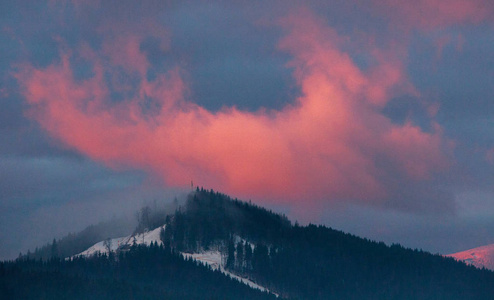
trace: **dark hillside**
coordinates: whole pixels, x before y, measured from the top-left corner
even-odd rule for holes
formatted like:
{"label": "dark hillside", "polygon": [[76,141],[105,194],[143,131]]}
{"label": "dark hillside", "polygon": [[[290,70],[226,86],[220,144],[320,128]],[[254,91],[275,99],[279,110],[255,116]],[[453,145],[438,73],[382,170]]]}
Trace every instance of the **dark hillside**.
{"label": "dark hillside", "polygon": [[[274,213],[264,208],[237,200],[211,190],[198,189],[190,194],[184,206],[176,208],[173,214],[145,207],[138,213],[138,224],[134,232],[145,231],[166,224],[166,230],[161,230],[162,247],[154,244],[150,247],[133,245],[128,253],[124,250],[105,256],[98,256],[88,259],[61,260],[54,254],[50,260],[36,260],[24,258],[0,264],[0,298],[13,299],[23,298],[30,299],[86,299],[93,291],[100,299],[123,298],[146,299],[260,299],[272,297],[229,278],[220,272],[183,259],[179,252],[220,251],[225,269],[255,282],[286,298],[301,299],[494,299],[494,272],[478,269],[445,257],[418,250],[407,249],[399,245],[390,246],[362,238],[323,226],[310,225],[306,226],[293,225],[285,216]],[[83,247],[78,244],[71,245],[67,237],[58,243],[52,252],[66,243],[75,250]],[[93,239],[97,238],[88,228],[86,234]]]}
{"label": "dark hillside", "polygon": [[434,255],[423,251],[406,249],[398,245],[387,246],[383,243],[374,242],[322,226],[309,225],[305,226],[292,225],[285,216],[273,213],[263,208],[233,199],[225,195],[201,189],[190,195],[185,207],[177,211],[173,217],[167,219],[170,230],[166,235],[165,241],[176,249],[182,251],[195,251],[207,249],[213,245],[223,245],[222,250],[226,258],[226,267],[233,272],[250,278],[256,282],[282,295],[303,299],[494,299],[494,272],[478,269],[439,255]]}
{"label": "dark hillside", "polygon": [[155,244],[150,247],[136,246],[126,253],[120,253],[118,257],[105,255],[94,257],[90,259],[82,258],[71,260],[52,259],[45,261],[26,259],[9,262],[0,263],[0,299],[199,299],[277,299],[272,295],[268,295],[227,277],[218,271],[214,271],[193,261],[185,259],[180,255]]}
{"label": "dark hillside", "polygon": [[183,250],[194,251],[202,249],[207,249],[215,242],[220,242],[227,241],[234,233],[249,240],[269,243],[276,242],[286,234],[291,227],[290,221],[284,216],[279,215],[260,207],[237,200],[233,200],[229,197],[223,194],[212,191],[198,190],[189,196],[184,208],[178,209],[172,218],[167,218],[167,224],[173,233],[173,240],[166,243],[172,242],[174,247],[181,251]]}

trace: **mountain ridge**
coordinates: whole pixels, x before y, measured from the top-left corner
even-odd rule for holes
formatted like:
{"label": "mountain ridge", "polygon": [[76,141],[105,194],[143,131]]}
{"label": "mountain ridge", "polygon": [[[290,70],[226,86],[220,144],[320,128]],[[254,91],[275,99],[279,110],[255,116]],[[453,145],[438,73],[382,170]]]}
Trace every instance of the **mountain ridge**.
{"label": "mountain ridge", "polygon": [[[201,253],[220,253],[221,258],[220,267],[228,273],[244,278],[277,294],[280,298],[295,299],[490,299],[494,293],[494,272],[469,266],[452,258],[417,250],[408,249],[396,244],[389,246],[381,242],[375,242],[323,226],[310,224],[306,226],[291,223],[286,216],[274,213],[264,208],[234,199],[212,190],[198,189],[189,195],[186,202],[172,213],[143,208],[139,213],[139,223],[134,234],[141,234],[147,230],[164,226],[164,230],[160,230],[159,241],[154,240],[147,246],[134,243],[124,251],[100,253],[93,258],[83,257],[68,261],[57,261],[61,268],[73,269],[73,264],[79,264],[95,277],[112,281],[115,274],[128,281],[131,286],[139,290],[144,284],[135,278],[134,271],[148,274],[149,270],[169,269],[165,263],[149,260],[133,269],[125,266],[141,259],[139,255],[154,257],[159,261],[161,256],[168,257],[171,264],[181,265],[185,261],[197,264]],[[221,298],[227,298],[237,292],[225,277],[225,295],[215,294]],[[14,263],[1,265],[3,269],[22,266],[23,260]],[[199,269],[194,269],[190,264],[190,276],[203,276]],[[210,281],[189,283],[205,288]],[[112,271],[100,270],[99,264],[106,266]],[[261,293],[251,299],[270,296]],[[211,265],[206,265],[206,270],[215,271]],[[185,258],[181,253],[189,253]],[[180,293],[188,292],[180,289]],[[166,275],[162,276],[173,281]]]}

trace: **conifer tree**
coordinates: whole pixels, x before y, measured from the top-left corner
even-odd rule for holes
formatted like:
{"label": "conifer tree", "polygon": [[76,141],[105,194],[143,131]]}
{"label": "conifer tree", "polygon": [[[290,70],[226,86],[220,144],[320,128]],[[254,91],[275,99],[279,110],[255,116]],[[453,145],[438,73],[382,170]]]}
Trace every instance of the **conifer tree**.
{"label": "conifer tree", "polygon": [[58,245],[56,241],[56,239],[53,239],[52,245],[51,248],[51,257],[54,258],[58,257],[59,252]]}
{"label": "conifer tree", "polygon": [[235,245],[232,237],[229,241],[228,244],[228,251],[227,255],[226,266],[224,266],[228,269],[233,269],[235,265]]}

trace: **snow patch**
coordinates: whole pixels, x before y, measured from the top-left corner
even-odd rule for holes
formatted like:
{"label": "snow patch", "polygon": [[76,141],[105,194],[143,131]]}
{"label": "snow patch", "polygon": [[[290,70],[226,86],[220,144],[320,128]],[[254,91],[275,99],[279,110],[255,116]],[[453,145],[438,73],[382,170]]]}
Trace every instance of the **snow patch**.
{"label": "snow patch", "polygon": [[218,270],[231,278],[235,279],[240,282],[247,285],[252,288],[257,289],[263,292],[271,293],[277,297],[279,297],[279,295],[262,286],[261,286],[250,280],[234,274],[224,269],[222,262],[222,254],[218,251],[206,251],[201,253],[180,253],[186,258],[191,258],[204,264],[210,266],[214,270]]}
{"label": "snow patch", "polygon": [[462,261],[468,264],[473,265],[479,268],[483,268],[489,269],[494,271],[494,244],[490,244],[492,245],[488,245],[452,254],[446,255],[445,256],[454,258],[459,261]]}
{"label": "snow patch", "polygon": [[[113,252],[125,249],[135,244],[138,245],[151,245],[151,243],[163,244],[160,238],[161,229],[166,227],[162,226],[150,231],[139,234],[116,238],[110,239],[96,243],[86,250],[67,259],[83,256],[84,257],[90,257],[99,254],[108,254],[108,248]],[[221,252],[217,251],[206,251],[199,253],[181,253],[184,258],[191,258],[196,261],[200,262],[210,267],[214,270],[219,270],[224,274],[250,287],[261,291],[270,293],[278,297],[279,295],[262,286],[261,286],[250,280],[234,274],[224,269]],[[246,240],[236,236],[234,241],[246,243],[254,250],[254,245]]]}
{"label": "snow patch", "polygon": [[117,238],[110,239],[103,241],[97,243],[86,250],[80,253],[73,256],[74,257],[80,257],[78,256],[89,257],[98,254],[108,254],[108,247],[113,252],[129,247],[135,244],[138,245],[146,245],[148,246],[152,243],[162,244],[160,237],[161,228],[165,229],[165,226],[161,226],[151,231],[146,231],[143,233]]}

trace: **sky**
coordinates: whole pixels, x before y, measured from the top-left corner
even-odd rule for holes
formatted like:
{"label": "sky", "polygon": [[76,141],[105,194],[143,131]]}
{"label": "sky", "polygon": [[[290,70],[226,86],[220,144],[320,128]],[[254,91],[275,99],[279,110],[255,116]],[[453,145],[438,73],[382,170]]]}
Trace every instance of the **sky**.
{"label": "sky", "polygon": [[444,0],[394,1],[386,0],[276,1],[130,1],[53,0],[47,1],[4,1],[0,2],[0,253],[0,258],[7,259],[102,220],[133,212],[145,203],[182,197],[191,187],[191,183],[265,206],[302,223],[322,224],[367,238],[445,254],[494,243],[494,25],[494,3],[486,0]]}

